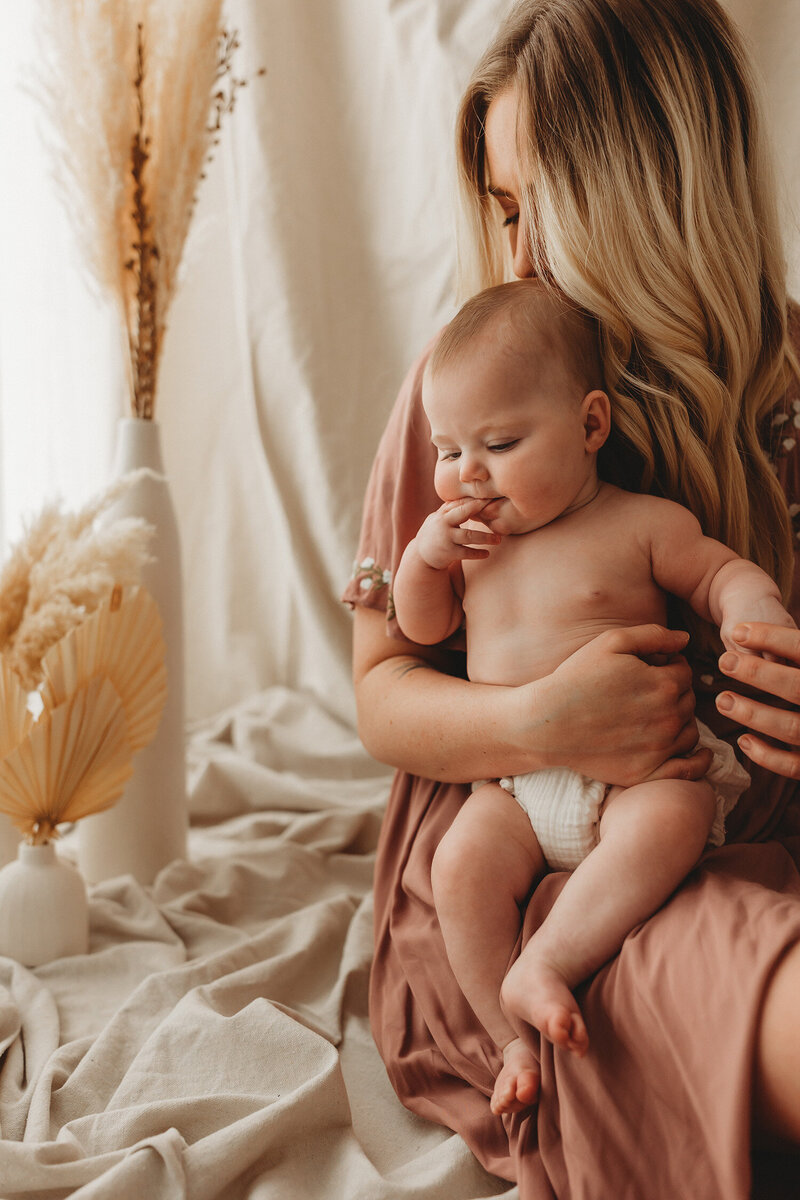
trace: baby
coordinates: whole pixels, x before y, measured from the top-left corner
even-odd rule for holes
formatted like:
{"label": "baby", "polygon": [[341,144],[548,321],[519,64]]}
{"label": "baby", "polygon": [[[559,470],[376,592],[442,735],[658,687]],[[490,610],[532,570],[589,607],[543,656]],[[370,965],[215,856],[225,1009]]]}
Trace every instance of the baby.
{"label": "baby", "polygon": [[[604,631],[649,623],[666,624],[667,592],[689,603],[698,616],[715,622],[727,647],[735,624],[749,619],[793,626],[774,582],[759,568],[705,535],[691,512],[667,499],[626,492],[599,479],[596,458],[611,429],[594,324],[530,280],[491,288],[469,301],[437,341],[423,380],[423,402],[438,455],[433,482],[443,505],[427,518],[402,557],[393,588],[397,615],[403,634],[420,644],[438,644],[465,623],[469,679],[513,686],[551,675],[565,659]],[[750,781],[729,747],[700,726],[700,743],[714,751],[710,770],[701,781],[651,780],[630,787],[608,786],[560,766],[475,786],[434,856],[431,885],[449,960],[466,998],[504,1056],[491,1101],[494,1113],[519,1111],[536,1100],[539,1080],[537,1058],[508,1021],[520,1017],[556,1044],[582,1056],[589,1046],[587,1031],[572,990],[618,951],[627,934],[666,901],[708,845],[723,843],[725,817]],[[526,897],[548,867],[574,870],[545,920],[506,975]]]}

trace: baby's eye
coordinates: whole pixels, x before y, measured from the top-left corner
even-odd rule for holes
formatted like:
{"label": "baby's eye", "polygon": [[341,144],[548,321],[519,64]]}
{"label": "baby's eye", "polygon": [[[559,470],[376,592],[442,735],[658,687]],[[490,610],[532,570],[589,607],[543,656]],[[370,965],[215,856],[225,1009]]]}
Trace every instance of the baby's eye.
{"label": "baby's eye", "polygon": [[513,439],[502,443],[493,444],[488,447],[491,452],[503,452],[512,448],[518,443],[519,439]]}
{"label": "baby's eye", "polygon": [[449,461],[459,459],[461,451],[456,450],[452,451],[440,451],[440,461]]}
{"label": "baby's eye", "polygon": [[503,228],[509,227],[509,226],[518,224],[519,218],[519,213],[515,213],[507,216],[503,222]]}

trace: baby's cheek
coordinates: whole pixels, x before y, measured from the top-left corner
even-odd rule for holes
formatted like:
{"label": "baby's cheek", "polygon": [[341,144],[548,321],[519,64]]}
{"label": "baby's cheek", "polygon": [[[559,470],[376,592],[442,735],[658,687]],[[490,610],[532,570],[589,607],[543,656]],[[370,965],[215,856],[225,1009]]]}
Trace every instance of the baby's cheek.
{"label": "baby's cheek", "polygon": [[457,473],[443,468],[437,468],[434,475],[434,487],[439,498],[444,502],[460,499],[463,493]]}

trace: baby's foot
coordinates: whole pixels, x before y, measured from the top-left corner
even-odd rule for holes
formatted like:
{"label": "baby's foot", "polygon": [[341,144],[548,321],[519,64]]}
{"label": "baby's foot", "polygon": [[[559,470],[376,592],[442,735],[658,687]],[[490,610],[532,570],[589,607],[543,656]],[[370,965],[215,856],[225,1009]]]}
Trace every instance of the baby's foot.
{"label": "baby's foot", "polygon": [[539,1065],[533,1053],[520,1038],[515,1038],[503,1050],[504,1064],[496,1080],[490,1105],[492,1113],[497,1114],[518,1112],[533,1105],[538,1098],[540,1080]]}
{"label": "baby's foot", "polygon": [[584,1056],[589,1046],[588,1033],[578,1006],[564,977],[558,969],[535,951],[535,942],[531,942],[509,972],[502,986],[501,997],[503,1006],[508,1013],[521,1018],[536,1028],[553,1043],[569,1050],[580,1057]]}

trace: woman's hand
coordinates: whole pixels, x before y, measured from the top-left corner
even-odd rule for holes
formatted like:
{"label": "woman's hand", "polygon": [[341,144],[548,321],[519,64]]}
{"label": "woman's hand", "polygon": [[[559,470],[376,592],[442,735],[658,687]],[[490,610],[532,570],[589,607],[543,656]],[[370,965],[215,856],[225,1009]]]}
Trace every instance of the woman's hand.
{"label": "woman's hand", "polygon": [[654,624],[604,632],[572,655],[550,676],[534,685],[540,693],[533,720],[541,713],[548,728],[547,757],[551,765],[566,765],[594,779],[629,786],[648,778],[701,779],[711,762],[709,750],[693,751],[697,744],[691,671],[681,652],[687,646],[688,634]]}
{"label": "woman's hand", "polygon": [[743,653],[726,652],[719,660],[720,669],[732,679],[788,703],[790,707],[778,707],[729,691],[721,692],[715,700],[719,711],[732,720],[766,736],[760,737],[748,732],[738,739],[739,746],[752,761],[778,774],[800,780],[800,631],[766,623],[752,622],[737,626],[733,632],[733,640]]}

